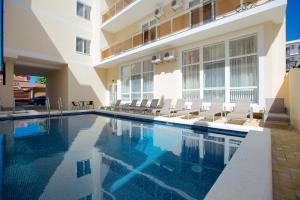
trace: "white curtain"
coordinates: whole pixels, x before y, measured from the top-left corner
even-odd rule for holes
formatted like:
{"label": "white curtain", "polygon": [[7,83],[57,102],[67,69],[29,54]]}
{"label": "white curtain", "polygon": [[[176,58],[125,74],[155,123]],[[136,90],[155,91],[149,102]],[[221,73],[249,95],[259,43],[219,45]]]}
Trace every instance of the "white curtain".
{"label": "white curtain", "polygon": [[209,46],[203,48],[203,57],[204,65],[203,63],[204,75],[204,101],[206,102],[210,102],[215,99],[220,99],[225,100],[225,44],[223,43],[213,45]]}
{"label": "white curtain", "polygon": [[121,67],[121,99],[125,101],[131,100],[130,99],[130,95],[129,97],[130,89],[130,85],[131,71],[131,67],[132,66],[129,65]]}
{"label": "white curtain", "polygon": [[153,81],[154,77],[153,66],[150,60],[146,60],[142,62],[137,62],[130,65],[126,65],[122,67],[121,68],[121,96],[122,100],[127,101],[135,99],[137,100],[141,100],[141,98],[145,98],[152,99],[153,97]]}
{"label": "white curtain", "polygon": [[257,40],[256,36],[252,36],[236,40],[230,41],[230,80],[231,84],[230,99],[231,102],[236,102],[241,99],[249,99],[254,103],[258,103],[258,67],[257,44]]}
{"label": "white curtain", "polygon": [[191,101],[195,99],[200,99],[200,67],[199,62],[200,58],[199,53],[199,49],[196,49],[192,50],[183,52],[183,56],[182,75],[182,89],[183,89],[182,93],[183,99],[188,100],[186,101]]}

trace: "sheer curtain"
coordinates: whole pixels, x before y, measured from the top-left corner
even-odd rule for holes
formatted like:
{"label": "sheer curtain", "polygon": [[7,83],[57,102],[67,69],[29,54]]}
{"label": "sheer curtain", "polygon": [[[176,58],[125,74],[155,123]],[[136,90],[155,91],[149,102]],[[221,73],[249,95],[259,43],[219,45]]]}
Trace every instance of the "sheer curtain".
{"label": "sheer curtain", "polygon": [[215,99],[220,99],[225,100],[225,44],[223,43],[213,45],[204,47],[203,50],[203,55],[204,89],[204,101],[206,102],[210,102]]}
{"label": "sheer curtain", "polygon": [[150,60],[147,60],[143,62],[143,98],[146,99],[152,99],[153,97],[153,88],[154,74],[153,70],[154,71],[153,65]]}
{"label": "sheer curtain", "polygon": [[200,67],[199,63],[200,59],[200,50],[198,49],[193,49],[195,50],[191,50],[183,52],[182,57],[183,62],[182,69],[182,93],[183,99],[188,100],[186,101],[191,101],[195,99],[200,99]]}
{"label": "sheer curtain", "polygon": [[137,63],[132,64],[131,73],[131,100],[141,100],[141,90],[142,70],[142,66],[141,62],[137,62]]}
{"label": "sheer curtain", "polygon": [[130,99],[130,86],[131,70],[131,66],[129,65],[125,65],[127,66],[122,66],[121,69],[121,99],[124,101],[129,101]]}
{"label": "sheer curtain", "polygon": [[254,103],[258,103],[258,67],[257,44],[257,38],[255,35],[248,37],[234,40],[230,41],[230,74],[231,78],[230,100],[232,102],[236,102],[241,99],[249,99]]}
{"label": "sheer curtain", "polygon": [[139,101],[143,98],[148,99],[152,99],[153,97],[153,90],[154,70],[153,65],[150,60],[144,60],[146,61],[142,61],[136,62],[130,65],[125,65],[121,67],[121,99],[125,101],[135,100],[139,100]]}

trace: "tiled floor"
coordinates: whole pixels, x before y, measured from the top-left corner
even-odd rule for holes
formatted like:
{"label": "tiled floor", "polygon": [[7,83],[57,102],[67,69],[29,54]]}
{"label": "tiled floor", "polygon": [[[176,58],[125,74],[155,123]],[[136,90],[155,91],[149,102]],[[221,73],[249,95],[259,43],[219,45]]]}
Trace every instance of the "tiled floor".
{"label": "tiled floor", "polygon": [[276,200],[300,200],[300,133],[294,130],[290,130],[281,128],[271,128],[272,142],[272,156],[273,172],[273,198]]}

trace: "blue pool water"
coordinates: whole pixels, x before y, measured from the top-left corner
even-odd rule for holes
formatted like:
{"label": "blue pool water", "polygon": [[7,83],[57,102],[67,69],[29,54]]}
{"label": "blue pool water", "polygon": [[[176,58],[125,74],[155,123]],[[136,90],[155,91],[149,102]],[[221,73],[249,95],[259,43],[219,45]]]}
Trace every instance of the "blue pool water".
{"label": "blue pool water", "polygon": [[89,200],[95,199],[112,200],[116,199],[127,200],[152,200],[203,199],[210,189],[242,141],[243,137],[218,134],[213,131],[198,131],[189,129],[146,122],[133,121],[93,115],[83,115],[49,119],[21,120],[0,122],[0,133],[4,135],[5,141],[2,145],[4,162],[1,158],[3,181],[1,189],[3,199],[12,199]]}

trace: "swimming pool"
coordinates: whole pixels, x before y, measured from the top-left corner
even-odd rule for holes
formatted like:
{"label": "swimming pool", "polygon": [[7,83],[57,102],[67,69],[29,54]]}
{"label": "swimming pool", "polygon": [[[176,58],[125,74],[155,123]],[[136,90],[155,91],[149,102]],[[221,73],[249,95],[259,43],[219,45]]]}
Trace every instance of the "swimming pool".
{"label": "swimming pool", "polygon": [[147,122],[120,119],[95,115],[89,115],[69,116],[60,118],[20,120],[0,122],[0,133],[5,135],[5,145],[1,145],[5,149],[4,160],[3,199],[78,199],[82,200],[97,199],[111,200],[116,199],[126,199],[130,200],[139,199],[203,199],[217,179],[243,140],[243,133],[238,136],[236,132],[232,135],[228,134],[222,135],[219,129],[216,134],[214,130],[204,131]]}

